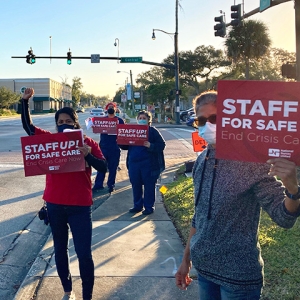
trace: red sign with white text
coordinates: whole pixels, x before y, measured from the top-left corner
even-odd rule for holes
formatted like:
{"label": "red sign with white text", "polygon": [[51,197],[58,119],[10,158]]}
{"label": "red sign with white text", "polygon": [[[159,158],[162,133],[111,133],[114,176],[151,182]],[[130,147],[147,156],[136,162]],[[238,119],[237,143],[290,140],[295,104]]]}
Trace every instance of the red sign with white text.
{"label": "red sign with white text", "polygon": [[21,141],[25,175],[26,177],[31,176],[55,173],[61,173],[83,171],[85,170],[85,161],[84,156],[77,148],[78,146],[82,146],[82,131],[75,131],[73,132],[69,132],[50,134],[32,135],[34,136],[21,137]]}
{"label": "red sign with white text", "polygon": [[93,124],[92,129],[93,127],[93,133],[103,133],[107,134],[116,135],[117,133],[117,129],[118,119],[116,118],[110,118],[98,117],[94,117],[93,120]]}
{"label": "red sign with white text", "polygon": [[149,126],[147,125],[140,125],[122,124],[118,124],[117,127],[117,144],[124,145],[126,145],[143,146],[145,141],[148,141],[148,134]]}
{"label": "red sign with white text", "polygon": [[256,162],[265,162],[270,158],[278,157],[285,158],[294,162],[299,166],[300,164],[300,127],[299,123],[300,103],[300,82],[282,82],[260,81],[218,81],[218,87],[217,110],[217,125],[216,158]]}

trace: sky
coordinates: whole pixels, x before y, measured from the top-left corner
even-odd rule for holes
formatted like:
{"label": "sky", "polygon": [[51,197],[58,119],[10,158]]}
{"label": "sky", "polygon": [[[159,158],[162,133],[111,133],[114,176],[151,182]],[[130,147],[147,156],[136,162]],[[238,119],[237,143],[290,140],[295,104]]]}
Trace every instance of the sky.
{"label": "sky", "polygon": [[[108,60],[100,59],[100,63],[93,63],[88,59],[77,60],[73,59],[71,65],[67,65],[67,59],[37,59],[34,65],[27,64],[25,58],[12,59],[12,56],[26,56],[31,46],[36,56],[50,56],[50,50],[53,56],[67,56],[70,47],[73,56],[83,56],[88,57],[92,54],[98,54],[103,57],[119,57],[133,57],[139,56],[144,60],[159,63],[170,54],[174,53],[175,11],[175,0],[128,0],[124,1],[118,0],[107,1],[103,0],[33,0],[29,1],[19,0],[13,0],[9,1],[1,0],[0,21],[1,26],[0,37],[0,78],[50,78],[59,82],[66,81],[71,85],[73,77],[80,77],[83,84],[83,91],[99,96],[107,96],[113,98],[118,87],[124,86],[131,70],[134,84],[137,74],[148,71],[152,66],[139,63],[119,63],[115,60]],[[214,17],[220,16],[220,10],[225,11],[226,23],[230,23],[230,6],[243,1],[227,0],[179,0],[180,6],[178,14],[178,47],[179,51],[195,50],[199,45],[213,46],[217,49],[224,49],[224,38],[214,36]],[[268,9],[249,18],[263,21],[268,26],[273,47],[281,48],[285,50],[295,52],[295,20],[294,1],[290,1]],[[247,13],[260,6],[260,0],[244,0],[244,12]],[[159,29],[172,34],[155,31],[156,39],[152,40],[152,29]]]}

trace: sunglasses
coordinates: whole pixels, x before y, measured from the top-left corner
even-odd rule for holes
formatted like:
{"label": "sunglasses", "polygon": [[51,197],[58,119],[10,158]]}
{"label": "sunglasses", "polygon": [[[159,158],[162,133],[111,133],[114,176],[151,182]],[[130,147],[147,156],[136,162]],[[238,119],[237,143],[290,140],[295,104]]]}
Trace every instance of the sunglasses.
{"label": "sunglasses", "polygon": [[202,116],[200,117],[195,118],[194,122],[196,126],[200,126],[200,127],[205,125],[208,120],[211,124],[216,124],[216,116],[217,118],[216,114],[213,114],[211,115],[207,118]]}

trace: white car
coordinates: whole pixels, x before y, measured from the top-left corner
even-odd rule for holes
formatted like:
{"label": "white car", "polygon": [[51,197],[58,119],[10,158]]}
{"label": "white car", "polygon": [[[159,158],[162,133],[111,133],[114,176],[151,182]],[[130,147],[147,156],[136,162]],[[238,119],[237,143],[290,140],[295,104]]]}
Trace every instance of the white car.
{"label": "white car", "polygon": [[101,108],[95,108],[90,111],[90,116],[93,117],[104,117],[106,116],[103,109]]}

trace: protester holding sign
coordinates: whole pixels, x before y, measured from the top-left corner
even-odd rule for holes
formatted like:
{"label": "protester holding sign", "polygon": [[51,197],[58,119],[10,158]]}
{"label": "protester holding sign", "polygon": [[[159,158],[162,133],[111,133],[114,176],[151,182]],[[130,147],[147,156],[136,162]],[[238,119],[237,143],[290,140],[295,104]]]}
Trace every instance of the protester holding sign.
{"label": "protester holding sign", "polygon": [[137,123],[140,125],[149,125],[148,140],[143,143],[143,146],[120,145],[121,148],[128,151],[126,164],[128,169],[130,181],[132,185],[134,206],[129,211],[133,213],[141,212],[145,215],[153,214],[155,207],[155,191],[156,183],[161,173],[165,168],[165,164],[163,151],[165,147],[165,141],[157,129],[151,126],[152,120],[152,116],[149,112],[143,111],[139,111],[137,118]]}
{"label": "protester holding sign", "polygon": [[[116,141],[117,137],[116,134],[112,134],[100,133],[100,146],[103,153],[106,159],[109,173],[107,183],[109,193],[114,191],[117,169],[119,164],[121,151]],[[124,124],[123,119],[115,116],[116,110],[116,103],[111,102],[106,105],[105,109],[107,110],[108,114],[108,118],[113,118],[117,120],[118,124]],[[96,192],[105,189],[103,185],[105,177],[105,172],[97,172],[97,174],[94,185],[93,190]]]}
{"label": "protester holding sign", "polygon": [[[282,158],[271,158],[265,163],[246,162],[220,159],[216,159],[215,155],[216,147],[216,132],[222,128],[216,128],[217,110],[217,92],[208,92],[195,97],[194,102],[200,136],[208,142],[208,147],[199,156],[194,166],[193,172],[195,203],[195,211],[189,237],[182,262],[176,274],[176,285],[184,291],[191,282],[189,272],[192,262],[198,273],[198,278],[201,300],[216,299],[260,299],[263,285],[263,266],[258,239],[258,231],[261,208],[265,210],[278,225],[284,228],[291,228],[300,214],[300,189],[297,183],[295,163]],[[279,177],[282,181],[277,181],[275,176]]]}
{"label": "protester holding sign", "polygon": [[[84,155],[85,160],[87,164],[85,171],[64,173],[46,174],[46,184],[43,197],[47,204],[48,215],[53,236],[56,266],[65,294],[63,299],[75,299],[75,295],[72,291],[72,280],[69,268],[68,245],[68,240],[69,226],[72,232],[75,250],[79,261],[79,265],[82,282],[82,287],[83,299],[91,300],[94,282],[94,265],[91,252],[92,226],[91,212],[92,198],[91,167],[102,172],[106,172],[106,161],[97,143],[90,138],[85,136],[83,146],[78,148]],[[22,103],[22,111],[21,115],[23,127],[29,135],[49,135],[52,133],[42,129],[33,125],[29,112],[29,106],[28,102],[29,98],[33,96],[34,92],[33,88],[27,88],[23,94]],[[56,126],[58,132],[63,132],[64,129],[78,129],[80,126],[76,112],[71,107],[64,107],[56,112],[55,117]]]}

